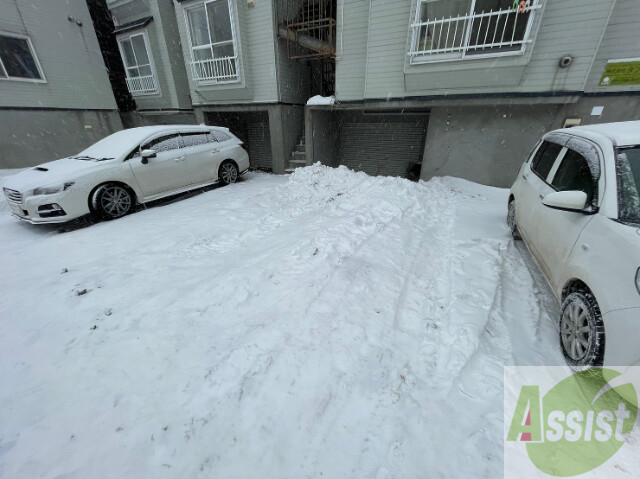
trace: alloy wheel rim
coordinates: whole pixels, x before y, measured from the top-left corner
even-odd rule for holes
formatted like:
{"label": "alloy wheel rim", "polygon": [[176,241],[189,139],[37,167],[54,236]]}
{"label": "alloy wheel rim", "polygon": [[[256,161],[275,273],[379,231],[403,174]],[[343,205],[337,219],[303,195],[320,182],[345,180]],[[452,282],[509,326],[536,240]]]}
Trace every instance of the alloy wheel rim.
{"label": "alloy wheel rim", "polygon": [[222,177],[224,182],[227,183],[234,183],[237,178],[237,172],[235,168],[232,164],[228,163],[222,166]]}
{"label": "alloy wheel rim", "polygon": [[592,339],[591,330],[588,320],[588,312],[581,304],[575,303],[570,303],[565,309],[562,316],[561,329],[561,335],[564,349],[572,360],[579,361],[585,357],[590,347]]}
{"label": "alloy wheel rim", "polygon": [[101,204],[105,212],[111,216],[114,217],[122,216],[128,212],[131,206],[131,198],[127,191],[120,187],[109,187],[102,195],[101,200]]}

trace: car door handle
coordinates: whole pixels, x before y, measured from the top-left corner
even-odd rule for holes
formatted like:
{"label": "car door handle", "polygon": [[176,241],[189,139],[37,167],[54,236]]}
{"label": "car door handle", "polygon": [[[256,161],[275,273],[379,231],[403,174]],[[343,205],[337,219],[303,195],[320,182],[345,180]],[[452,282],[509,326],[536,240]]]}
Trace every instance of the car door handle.
{"label": "car door handle", "polygon": [[522,177],[524,180],[527,180],[528,178],[526,174],[523,174]]}
{"label": "car door handle", "polygon": [[186,156],[182,156],[182,157],[177,158],[173,161],[177,162],[180,162],[185,160],[186,158]]}
{"label": "car door handle", "polygon": [[212,149],[211,152],[212,153],[214,154],[220,152],[220,150],[218,149]]}
{"label": "car door handle", "polygon": [[543,200],[545,197],[545,195],[541,194],[539,196],[540,200]]}

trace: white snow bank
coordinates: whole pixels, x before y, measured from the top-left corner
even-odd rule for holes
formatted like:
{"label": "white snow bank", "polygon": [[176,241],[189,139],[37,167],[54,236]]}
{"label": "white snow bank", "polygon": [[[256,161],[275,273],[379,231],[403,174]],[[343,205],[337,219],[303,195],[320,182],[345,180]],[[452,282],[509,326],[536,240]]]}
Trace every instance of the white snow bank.
{"label": "white snow bank", "polygon": [[531,278],[504,225],[507,191],[447,178],[418,183],[315,165],[285,177],[251,173],[240,183],[66,234],[23,224],[5,214],[0,216],[0,257],[4,278],[0,304],[0,476],[14,479],[40,477],[269,478],[298,477],[501,477],[503,469],[503,366],[510,364],[559,364],[556,330],[536,300]]}
{"label": "white snow bank", "polygon": [[317,95],[307,100],[307,105],[334,105],[336,100],[335,96],[331,96],[325,97],[318,95]]}

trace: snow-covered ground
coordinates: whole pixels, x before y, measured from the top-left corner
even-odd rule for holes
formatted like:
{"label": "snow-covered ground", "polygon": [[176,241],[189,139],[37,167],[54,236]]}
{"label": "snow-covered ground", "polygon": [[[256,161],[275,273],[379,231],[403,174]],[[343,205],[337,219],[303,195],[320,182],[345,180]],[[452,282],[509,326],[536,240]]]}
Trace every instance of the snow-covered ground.
{"label": "snow-covered ground", "polygon": [[501,477],[503,473],[503,365],[561,365],[556,332],[530,274],[504,223],[507,191],[449,178],[418,183],[317,166],[299,169],[290,178],[250,172],[241,183],[146,209],[121,219],[59,234],[58,228],[19,223],[0,203],[0,260],[3,278],[0,304],[0,478],[334,478]]}

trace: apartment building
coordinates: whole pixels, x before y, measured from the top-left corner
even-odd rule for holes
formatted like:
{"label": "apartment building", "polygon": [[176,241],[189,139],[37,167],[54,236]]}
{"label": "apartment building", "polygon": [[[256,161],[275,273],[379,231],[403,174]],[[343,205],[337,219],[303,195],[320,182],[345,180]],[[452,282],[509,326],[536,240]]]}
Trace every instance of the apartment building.
{"label": "apartment building", "polygon": [[86,2],[82,0],[68,0],[63,3],[59,2],[19,0],[0,1],[0,130],[0,168],[17,168],[33,165],[77,153],[99,139],[122,128],[117,106]]}
{"label": "apartment building", "polygon": [[125,70],[127,87],[136,104],[136,111],[122,115],[126,127],[160,124],[192,124],[196,122],[190,97],[186,71],[179,39],[178,28],[174,5],[171,0],[107,0],[107,6],[110,11],[113,24],[113,30]]}
{"label": "apartment building", "polygon": [[436,176],[453,175],[495,186],[509,186],[526,155],[544,132],[569,125],[640,119],[640,2],[631,0],[361,0],[337,0],[335,105],[308,106],[306,113],[307,164],[316,161],[334,165],[342,164],[373,174],[385,174],[426,179]]}

